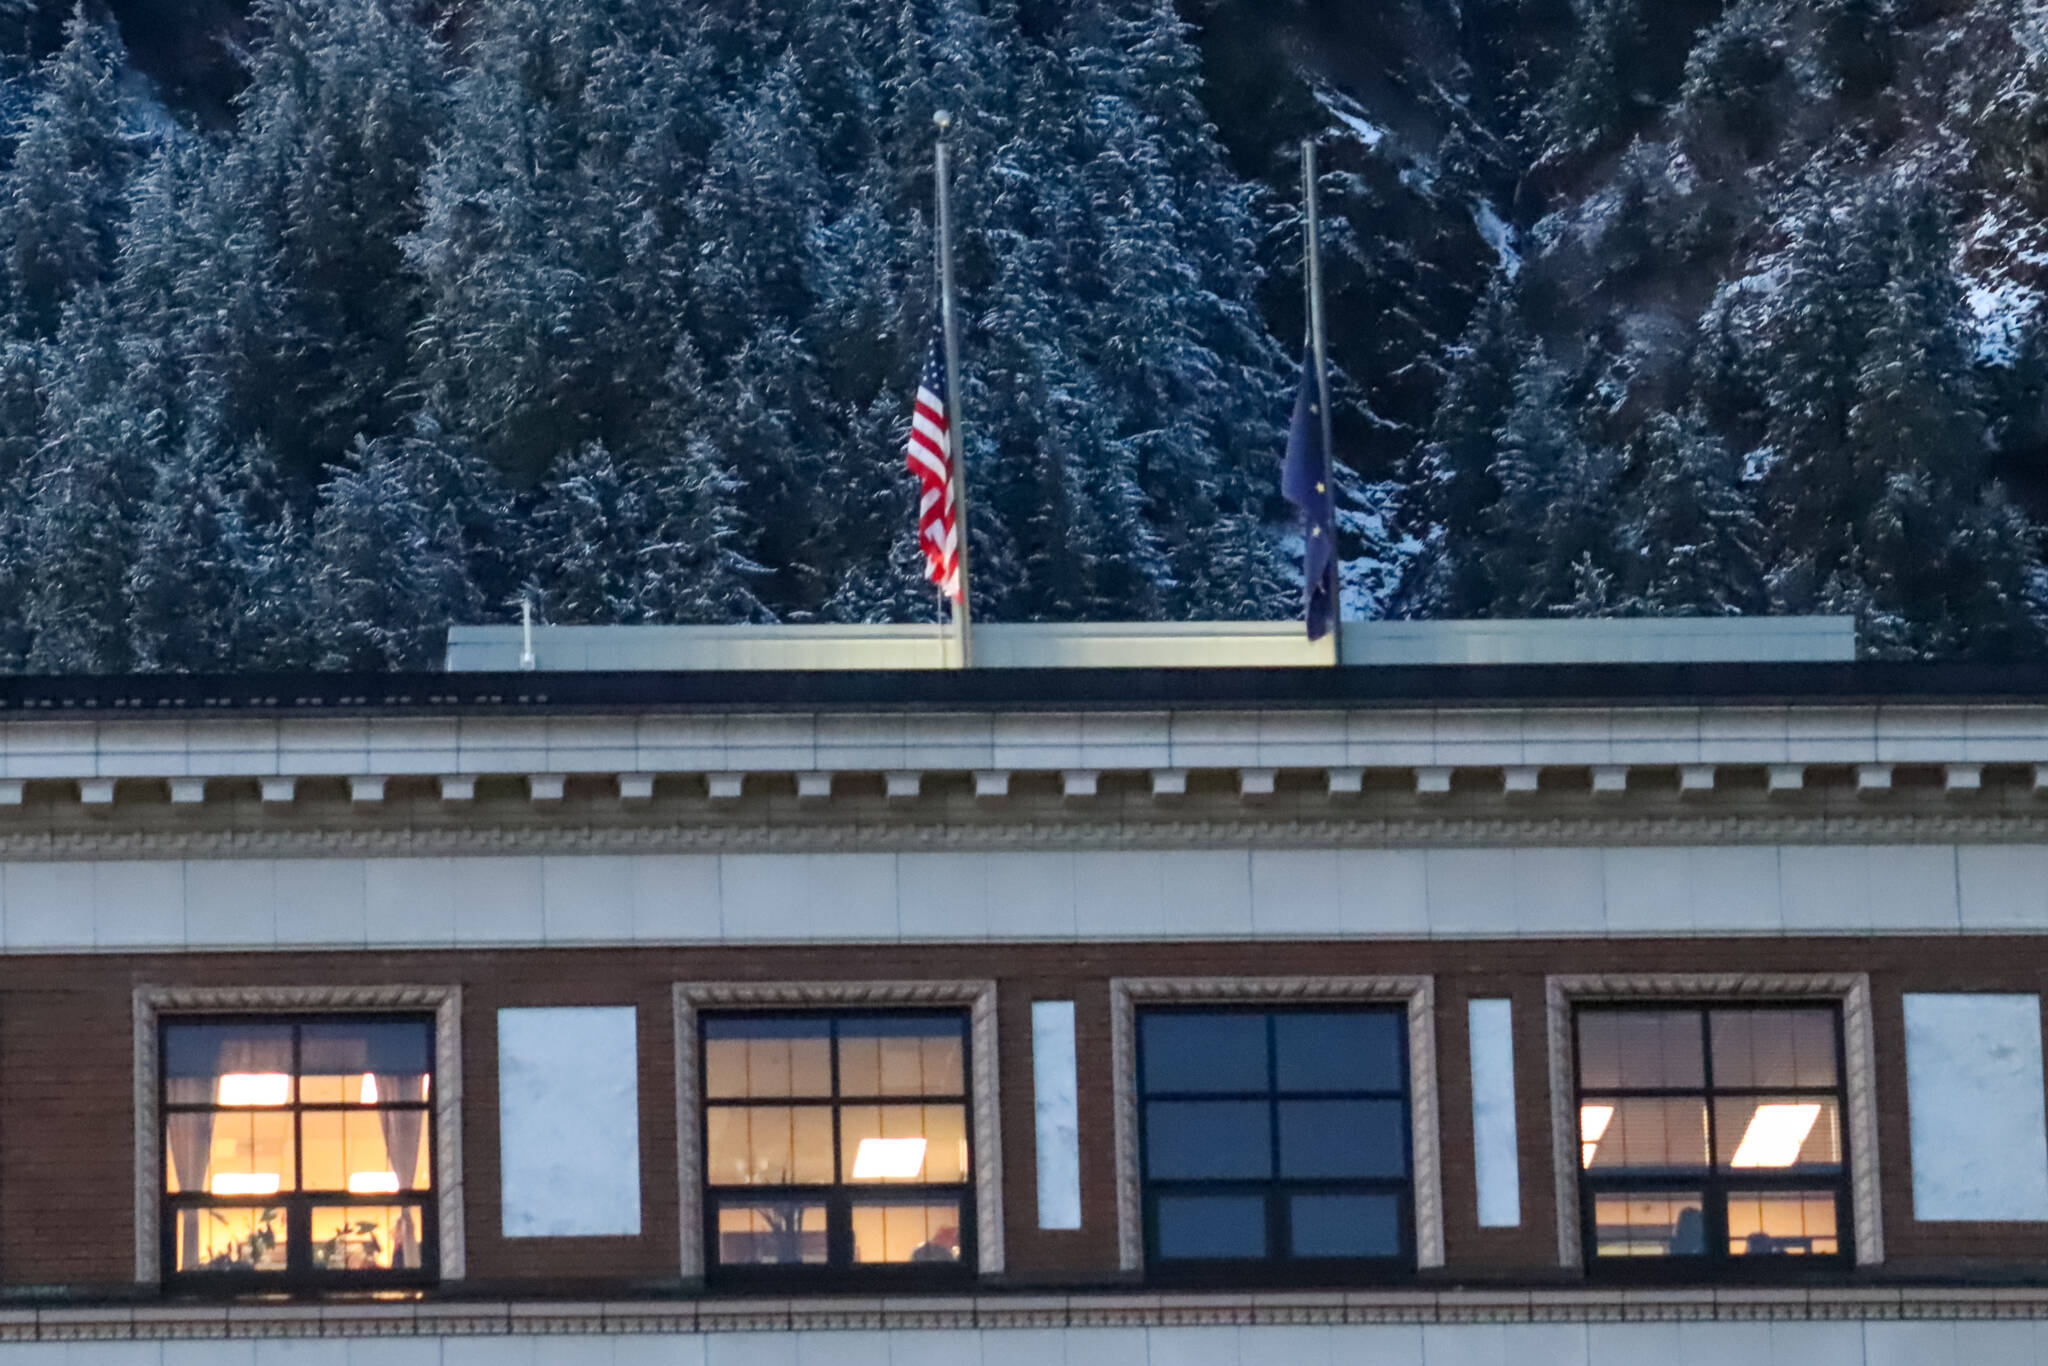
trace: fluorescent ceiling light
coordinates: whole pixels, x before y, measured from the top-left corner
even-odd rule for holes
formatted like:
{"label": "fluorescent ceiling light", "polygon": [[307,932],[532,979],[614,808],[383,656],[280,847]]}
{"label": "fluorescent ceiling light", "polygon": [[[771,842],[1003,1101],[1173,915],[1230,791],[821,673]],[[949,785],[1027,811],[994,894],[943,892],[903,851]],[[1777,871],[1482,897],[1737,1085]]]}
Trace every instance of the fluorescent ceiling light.
{"label": "fluorescent ceiling light", "polygon": [[914,1178],[922,1171],[928,1141],[921,1137],[906,1138],[864,1138],[859,1143],[852,1175],[855,1180],[903,1179]]}
{"label": "fluorescent ceiling light", "polygon": [[219,1076],[217,1087],[217,1103],[224,1106],[282,1106],[289,1101],[291,1077],[281,1073],[232,1073]]}
{"label": "fluorescent ceiling light", "polygon": [[1601,1139],[1612,1120],[1615,1112],[1615,1106],[1587,1104],[1581,1106],[1580,1115],[1582,1138],[1582,1167],[1590,1167]]}
{"label": "fluorescent ceiling light", "polygon": [[400,1189],[399,1178],[394,1171],[362,1171],[350,1173],[346,1187],[351,1194],[384,1194],[395,1193]]}
{"label": "fluorescent ceiling light", "polygon": [[1761,1104],[1754,1113],[1730,1164],[1733,1168],[1788,1168],[1797,1162],[1799,1153],[1816,1122],[1821,1109],[1818,1103]]}
{"label": "fluorescent ceiling light", "polygon": [[270,1195],[279,1192],[282,1178],[276,1173],[217,1173],[210,1179],[208,1189],[211,1194],[222,1196]]}

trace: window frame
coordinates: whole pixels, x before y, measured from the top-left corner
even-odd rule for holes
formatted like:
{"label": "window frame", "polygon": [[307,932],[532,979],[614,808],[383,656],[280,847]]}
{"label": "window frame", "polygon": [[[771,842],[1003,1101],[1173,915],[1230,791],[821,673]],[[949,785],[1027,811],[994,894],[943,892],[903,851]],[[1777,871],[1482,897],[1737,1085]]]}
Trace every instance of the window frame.
{"label": "window frame", "polygon": [[[1182,1282],[1237,1282],[1249,1279],[1377,1280],[1409,1272],[1414,1266],[1414,1153],[1407,1015],[1398,1002],[1196,1004],[1149,1003],[1136,1010],[1136,1073],[1140,1192],[1146,1272],[1154,1280]],[[1277,1166],[1281,1107],[1289,1100],[1395,1101],[1401,1106],[1403,1175],[1396,1177],[1315,1178],[1274,1175],[1238,1178],[1157,1178],[1149,1170],[1150,1111],[1152,1102],[1250,1102],[1262,1105]],[[1315,1091],[1283,1089],[1278,1078],[1275,1021],[1284,1016],[1320,1013],[1375,1014],[1394,1019],[1398,1031],[1399,1085],[1393,1091],[1366,1089]],[[1147,1084],[1143,1023],[1151,1015],[1253,1016],[1263,1021],[1267,1056],[1267,1086],[1261,1091],[1153,1091]],[[1256,1195],[1264,1202],[1267,1255],[1247,1258],[1163,1258],[1159,1252],[1158,1204],[1161,1197],[1181,1194]],[[1306,1257],[1294,1255],[1286,1237],[1291,1196],[1321,1194],[1393,1194],[1398,1208],[1397,1247],[1390,1256]]]}
{"label": "window frame", "polygon": [[[166,1191],[160,1038],[160,1024],[167,1019],[195,1017],[293,1018],[315,1016],[430,1015],[433,1023],[433,1076],[429,1123],[433,1166],[432,1221],[436,1235],[437,1264],[432,1284],[445,1286],[463,1280],[467,1273],[462,1124],[463,1084],[461,1043],[462,993],[459,985],[287,986],[137,986],[132,997],[134,1077],[135,1247],[136,1282],[191,1294],[233,1296],[248,1293],[249,1287],[224,1283],[228,1277],[172,1275],[167,1281],[162,1233]],[[324,1280],[312,1286],[281,1286],[279,1276],[264,1275],[254,1289],[291,1293],[320,1293],[344,1288]],[[390,1287],[395,1283],[380,1275],[375,1285]]]}
{"label": "window frame", "polygon": [[[710,1272],[724,1285],[735,1274],[709,1265],[711,1203],[707,1200],[705,1149],[707,1103],[703,1091],[700,1018],[707,1013],[787,1014],[819,1010],[841,1012],[962,1009],[967,1013],[966,1053],[970,1170],[965,1204],[971,1201],[974,1255],[957,1266],[922,1267],[910,1284],[940,1272],[939,1283],[949,1287],[972,1285],[976,1276],[1001,1275],[1005,1265],[1001,1138],[998,1108],[997,990],[994,980],[936,980],[772,983],[678,982],[673,989],[675,1048],[680,1272],[685,1283],[703,1284]],[[902,1267],[865,1266],[772,1268],[773,1283],[785,1289],[887,1286],[898,1283]]]}
{"label": "window frame", "polygon": [[[966,1177],[962,1181],[922,1183],[886,1182],[858,1183],[843,1174],[826,1184],[718,1185],[711,1182],[708,1161],[700,1173],[706,1277],[723,1287],[815,1286],[821,1281],[937,1288],[972,1279],[976,1262],[975,1149],[972,1118],[972,1024],[967,1009],[956,1006],[929,1009],[856,1007],[848,1008],[706,1010],[698,1015],[700,1057],[708,1057],[709,1028],[715,1021],[812,1018],[828,1026],[830,1095],[759,1098],[705,1097],[700,1109],[701,1144],[708,1155],[712,1110],[719,1108],[776,1108],[797,1105],[831,1110],[831,1142],[835,1172],[844,1160],[843,1113],[848,1108],[876,1105],[957,1105],[962,1110],[968,1153]],[[918,1016],[944,1018],[957,1026],[962,1053],[961,1089],[957,1093],[905,1095],[849,1096],[840,1090],[840,1026],[861,1021]],[[718,1215],[724,1205],[787,1201],[825,1207],[827,1260],[822,1264],[774,1265],[722,1264],[717,1257]],[[954,1263],[861,1263],[853,1260],[852,1216],[855,1205],[930,1203],[919,1196],[953,1199],[959,1206],[960,1258]]]}
{"label": "window frame", "polygon": [[[1577,1096],[1575,1007],[1598,1002],[1637,1006],[1675,1005],[1710,1008],[1749,1003],[1760,1005],[1830,1004],[1839,1007],[1843,1143],[1851,1215],[1845,1237],[1853,1241],[1853,1260],[1803,1272],[1784,1266],[1798,1258],[1760,1259],[1762,1268],[1715,1273],[1718,1278],[1767,1281],[1817,1275],[1839,1276],[1881,1265],[1885,1257],[1878,1159],[1874,1040],[1869,976],[1862,973],[1757,974],[1753,973],[1554,975],[1546,978],[1546,1023],[1550,1080],[1553,1177],[1559,1265],[1568,1269],[1585,1269]],[[1690,1261],[1681,1264],[1680,1276],[1700,1279],[1706,1268]],[[1614,1269],[1612,1260],[1599,1263],[1603,1279]]]}
{"label": "window frame", "polygon": [[[1444,1266],[1444,1225],[1433,976],[1290,977],[1112,978],[1110,990],[1119,1269],[1163,1280],[1186,1280],[1177,1268],[1164,1272],[1149,1270],[1140,1163],[1140,1124],[1137,1076],[1136,1012],[1139,1006],[1248,1006],[1270,1009],[1292,1006],[1335,1008],[1357,1005],[1405,1006],[1409,1111],[1411,1257],[1397,1268],[1384,1263],[1347,1263],[1342,1280],[1372,1282],[1412,1279],[1415,1272]],[[1318,1263],[1264,1263],[1282,1268],[1268,1280],[1306,1283],[1330,1281]]]}
{"label": "window frame", "polygon": [[[439,1280],[437,1129],[431,1097],[414,1102],[381,1102],[371,1107],[304,1100],[297,1085],[303,1075],[303,1041],[299,1032],[305,1026],[383,1020],[417,1023],[427,1028],[429,1069],[438,1052],[432,1012],[318,1012],[303,1013],[182,1014],[158,1020],[159,1059],[158,1094],[160,1135],[175,1114],[251,1114],[250,1108],[170,1102],[168,1095],[170,1080],[163,1063],[170,1028],[188,1025],[257,1025],[292,1029],[293,1100],[282,1106],[264,1106],[254,1112],[293,1116],[291,1157],[295,1165],[293,1189],[268,1196],[221,1197],[208,1193],[168,1192],[168,1163],[160,1173],[160,1256],[166,1290],[229,1293],[301,1293],[430,1287]],[[431,1183],[425,1190],[402,1191],[386,1197],[330,1191],[308,1193],[304,1188],[304,1116],[310,1113],[376,1113],[412,1110],[423,1115]],[[184,1209],[260,1209],[281,1207],[288,1232],[286,1269],[279,1271],[176,1271],[177,1212]],[[409,1206],[419,1210],[421,1266],[417,1269],[323,1270],[312,1266],[311,1212],[316,1208],[344,1208],[357,1205],[373,1207]]]}
{"label": "window frame", "polygon": [[[1853,1142],[1848,1132],[1847,1067],[1843,1014],[1839,999],[1723,1000],[1588,1001],[1570,1007],[1574,1050],[1574,1138],[1580,1137],[1578,1118],[1590,1097],[1700,1099],[1707,1124],[1706,1163],[1701,1169],[1597,1172],[1579,1164],[1578,1191],[1583,1263],[1601,1278],[1682,1279],[1781,1279],[1836,1275],[1853,1267],[1855,1217],[1851,1195]],[[1835,1080],[1831,1087],[1744,1087],[1717,1085],[1714,1074],[1713,1021],[1717,1015],[1799,1009],[1827,1011],[1833,1026]],[[1581,1023],[1589,1016],[1666,1012],[1698,1015],[1702,1069],[1699,1087],[1586,1087],[1578,1065],[1577,1047]],[[1777,1096],[1833,1099],[1842,1159],[1831,1174],[1801,1174],[1792,1169],[1724,1169],[1720,1163],[1719,1100]],[[1831,1192],[1835,1203],[1837,1252],[1784,1256],[1738,1256],[1728,1251],[1728,1199],[1732,1191],[1806,1191],[1824,1188]],[[1599,1256],[1596,1246],[1595,1205],[1600,1195],[1678,1193],[1701,1193],[1702,1253],[1638,1258]]]}

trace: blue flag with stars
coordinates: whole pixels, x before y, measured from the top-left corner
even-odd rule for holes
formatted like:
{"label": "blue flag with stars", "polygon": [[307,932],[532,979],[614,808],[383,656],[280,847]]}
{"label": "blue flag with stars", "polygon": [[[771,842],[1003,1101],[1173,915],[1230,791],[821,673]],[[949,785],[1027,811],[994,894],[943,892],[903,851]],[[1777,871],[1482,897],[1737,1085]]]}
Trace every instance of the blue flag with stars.
{"label": "blue flag with stars", "polygon": [[1291,422],[1281,480],[1282,495],[1297,508],[1303,522],[1305,613],[1308,636],[1313,642],[1330,633],[1340,601],[1336,541],[1335,499],[1331,486],[1331,461],[1323,439],[1324,428],[1313,359],[1305,357],[1297,400]]}

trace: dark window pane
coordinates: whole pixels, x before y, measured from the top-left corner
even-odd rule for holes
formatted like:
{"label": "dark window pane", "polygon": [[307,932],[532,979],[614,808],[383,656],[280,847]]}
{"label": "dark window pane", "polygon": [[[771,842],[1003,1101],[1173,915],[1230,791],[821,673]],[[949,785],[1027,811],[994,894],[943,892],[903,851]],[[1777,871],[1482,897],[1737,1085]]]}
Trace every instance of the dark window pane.
{"label": "dark window pane", "polygon": [[1400,1017],[1392,1012],[1285,1012],[1274,1017],[1277,1088],[1283,1091],[1400,1091],[1405,1068],[1402,1054]]}
{"label": "dark window pane", "polygon": [[1705,1082],[1699,1011],[1613,1011],[1585,1011],[1579,1015],[1580,1085],[1586,1089],[1678,1089],[1703,1087]]}
{"label": "dark window pane", "polygon": [[1699,1193],[1661,1193],[1601,1194],[1595,1198],[1595,1253],[1607,1257],[1701,1256],[1706,1250],[1702,1197]]}
{"label": "dark window pane", "polygon": [[301,1029],[301,1070],[306,1073],[416,1075],[430,1071],[429,1026],[423,1022],[407,1021],[364,1022],[307,1024]]}
{"label": "dark window pane", "polygon": [[717,1211],[717,1254],[720,1265],[786,1265],[823,1264],[827,1259],[826,1206],[796,1201],[779,1201],[754,1204],[721,1203]]}
{"label": "dark window pane", "polygon": [[1797,1191],[1730,1192],[1728,1198],[1729,1254],[1733,1256],[1832,1255],[1839,1253],[1836,1194],[1825,1190],[1801,1190]]}
{"label": "dark window pane", "polygon": [[1295,1257],[1392,1257],[1401,1251],[1400,1202],[1391,1194],[1318,1194],[1293,1196],[1289,1203],[1292,1251]]}
{"label": "dark window pane", "polygon": [[1407,1171],[1404,1137],[1404,1104],[1393,1100],[1353,1101],[1282,1101],[1279,1106],[1280,1176],[1298,1178],[1402,1177]]}
{"label": "dark window pane", "polygon": [[1260,1258],[1266,1256],[1266,1200],[1256,1195],[1203,1196],[1163,1195],[1156,1201],[1156,1241],[1161,1258],[1209,1259],[1236,1258]]}
{"label": "dark window pane", "polygon": [[1154,1101],[1146,1106],[1146,1174],[1153,1179],[1263,1178],[1272,1176],[1269,1105],[1261,1101]]}
{"label": "dark window pane", "polygon": [[1266,1015],[1243,1013],[1214,1013],[1146,1012],[1140,1019],[1143,1077],[1147,1092],[1240,1092],[1268,1090]]}
{"label": "dark window pane", "polygon": [[164,1074],[167,1102],[174,1104],[288,1105],[291,1099],[292,1031],[289,1024],[171,1024],[164,1026]]}

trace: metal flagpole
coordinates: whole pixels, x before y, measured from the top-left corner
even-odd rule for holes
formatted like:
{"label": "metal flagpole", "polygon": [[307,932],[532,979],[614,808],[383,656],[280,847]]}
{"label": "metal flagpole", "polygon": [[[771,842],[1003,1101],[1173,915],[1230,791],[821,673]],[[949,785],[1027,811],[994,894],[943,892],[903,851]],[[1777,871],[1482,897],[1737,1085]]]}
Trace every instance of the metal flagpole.
{"label": "metal flagpole", "polygon": [[[1303,173],[1306,220],[1306,285],[1312,350],[1316,382],[1316,400],[1320,413],[1323,479],[1330,479],[1332,460],[1332,428],[1327,367],[1320,250],[1319,198],[1316,151],[1314,139],[1305,139],[1303,146]],[[1332,546],[1334,587],[1330,628],[1333,658],[1341,664],[1342,598],[1341,561],[1337,560]]]}
{"label": "metal flagpole", "polygon": [[941,110],[934,115],[938,130],[935,165],[939,274],[947,385],[947,420],[952,472],[948,484],[953,499],[957,539],[959,596],[954,606],[954,618],[958,631],[961,668],[973,667],[971,637],[972,623],[969,571],[969,519],[965,471],[965,437],[960,388],[957,327],[950,232],[949,153],[947,138],[952,122],[952,114]]}

